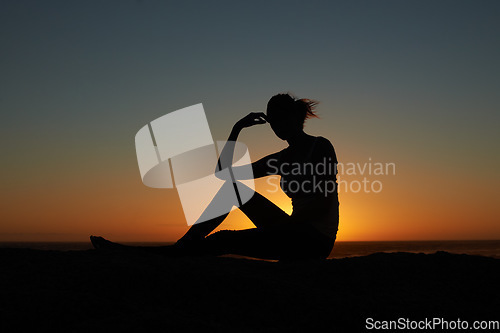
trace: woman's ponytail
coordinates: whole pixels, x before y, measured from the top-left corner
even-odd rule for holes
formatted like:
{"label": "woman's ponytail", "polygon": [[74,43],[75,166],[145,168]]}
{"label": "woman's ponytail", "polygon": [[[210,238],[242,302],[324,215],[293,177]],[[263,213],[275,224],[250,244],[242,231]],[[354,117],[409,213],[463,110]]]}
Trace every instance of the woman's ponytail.
{"label": "woman's ponytail", "polygon": [[297,111],[305,123],[306,118],[307,119],[312,118],[318,118],[318,117],[315,110],[317,105],[320,103],[318,102],[313,100],[307,99],[296,99],[294,102]]}

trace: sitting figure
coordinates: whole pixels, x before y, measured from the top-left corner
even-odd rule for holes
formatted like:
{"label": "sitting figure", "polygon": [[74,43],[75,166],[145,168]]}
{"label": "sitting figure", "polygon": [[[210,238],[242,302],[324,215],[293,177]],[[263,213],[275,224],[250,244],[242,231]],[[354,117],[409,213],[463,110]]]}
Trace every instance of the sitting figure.
{"label": "sitting figure", "polygon": [[[314,110],[317,102],[306,99],[298,99],[288,94],[277,94],[268,101],[266,113],[251,113],[235,123],[227,142],[235,142],[243,129],[259,124],[269,123],[276,136],[288,142],[288,147],[278,152],[269,155],[251,164],[254,178],[276,175],[281,176],[280,185],[285,194],[292,199],[293,213],[289,215],[262,195],[256,192],[252,194],[250,199],[242,204],[239,208],[254,224],[256,228],[234,231],[224,230],[208,235],[225,220],[228,213],[193,225],[184,236],[171,246],[149,247],[133,247],[111,242],[101,237],[90,236],[94,248],[138,249],[172,256],[233,254],[266,259],[315,259],[326,258],[332,250],[336,237],[339,221],[339,206],[336,176],[337,157],[333,146],[327,138],[311,136],[303,131],[305,119],[316,117]],[[234,151],[234,145],[227,144],[221,152],[219,164],[222,168],[231,167]],[[213,204],[219,204],[227,191],[234,191],[234,182],[226,181],[206,209],[210,209]],[[253,191],[253,190],[238,182],[238,191]],[[237,169],[243,167],[232,167],[234,175],[238,175]],[[230,213],[231,207],[225,210]]]}

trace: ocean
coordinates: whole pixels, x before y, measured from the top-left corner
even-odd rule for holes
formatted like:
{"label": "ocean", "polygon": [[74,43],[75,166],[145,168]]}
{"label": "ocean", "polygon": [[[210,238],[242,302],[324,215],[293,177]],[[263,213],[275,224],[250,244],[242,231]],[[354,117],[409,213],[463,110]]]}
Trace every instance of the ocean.
{"label": "ocean", "polygon": [[372,242],[336,242],[333,251],[328,258],[341,258],[359,256],[365,256],[373,253],[382,252],[391,252],[430,253],[434,253],[438,251],[444,251],[452,253],[461,254],[478,255],[492,257],[500,259],[500,240],[468,240],[464,241],[394,241]]}
{"label": "ocean", "polygon": [[[500,259],[500,240],[483,240],[479,241],[471,240],[465,241],[383,241],[361,242],[336,242],[333,251],[328,258],[342,258],[360,256],[364,256],[379,252],[399,252],[422,253],[433,253],[439,251],[461,254],[478,255],[492,257]],[[28,248],[42,250],[75,251],[92,249],[91,242],[0,242],[0,248]],[[130,245],[152,246],[169,245],[173,243],[143,243],[123,243]]]}

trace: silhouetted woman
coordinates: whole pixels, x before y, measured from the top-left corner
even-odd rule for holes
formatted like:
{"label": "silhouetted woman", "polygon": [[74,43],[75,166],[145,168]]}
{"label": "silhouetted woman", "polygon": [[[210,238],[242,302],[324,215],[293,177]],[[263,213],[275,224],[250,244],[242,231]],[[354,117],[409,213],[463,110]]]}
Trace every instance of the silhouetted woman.
{"label": "silhouetted woman", "polygon": [[[238,208],[255,224],[256,228],[234,231],[224,230],[209,235],[226,217],[228,213],[201,223],[195,223],[175,245],[158,247],[140,247],[140,249],[170,255],[195,255],[208,254],[212,255],[235,254],[269,259],[324,258],[328,256],[334,246],[339,220],[339,207],[336,177],[337,160],[334,148],[327,138],[310,136],[303,129],[306,118],[316,117],[314,109],[318,102],[306,99],[297,99],[289,94],[279,94],[272,97],[267,104],[267,115],[263,113],[250,113],[235,124],[219,159],[219,166],[223,169],[231,166],[234,152],[234,144],[240,132],[245,128],[268,122],[276,135],[281,139],[287,141],[289,146],[281,151],[267,156],[251,164],[254,179],[272,175],[280,175],[280,187],[292,199],[293,213],[289,215],[256,191],[248,201],[244,203]],[[95,248],[132,248],[111,242],[100,237],[91,236],[91,240]],[[208,211],[217,200],[219,206],[225,191],[234,191],[233,181],[226,181],[207,208]],[[239,182],[237,188],[241,191],[254,191]],[[224,211],[230,212],[231,207],[227,207]],[[232,172],[237,176],[239,172]]]}

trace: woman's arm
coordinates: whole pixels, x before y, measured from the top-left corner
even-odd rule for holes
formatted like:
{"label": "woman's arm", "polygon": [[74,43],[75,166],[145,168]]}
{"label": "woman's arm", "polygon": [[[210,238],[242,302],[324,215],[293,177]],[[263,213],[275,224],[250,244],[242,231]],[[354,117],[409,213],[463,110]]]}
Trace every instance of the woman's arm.
{"label": "woman's arm", "polygon": [[248,177],[250,173],[248,171],[249,165],[246,165],[234,167],[231,168],[235,179],[238,180],[254,179],[272,175],[275,175],[279,173],[279,164],[278,164],[281,151],[266,156],[253,163],[250,164],[252,171],[252,177],[250,178]]}
{"label": "woman's arm", "polygon": [[240,132],[244,128],[266,123],[266,115],[263,113],[250,113],[235,124],[221,153],[216,168],[216,172],[227,168],[231,167],[232,173],[235,179],[239,180],[252,179],[264,177],[269,175],[278,174],[279,167],[278,165],[280,152],[268,155],[251,164],[252,176],[253,177],[249,178],[250,173],[248,171],[249,165],[247,165],[232,167],[235,145]]}
{"label": "woman's arm", "polygon": [[235,143],[240,133],[243,128],[250,127],[258,124],[262,124],[266,123],[266,118],[265,114],[261,112],[257,113],[252,112],[240,120],[234,125],[226,143],[221,153],[216,167],[216,171],[222,170],[228,168],[232,166],[234,153]]}

